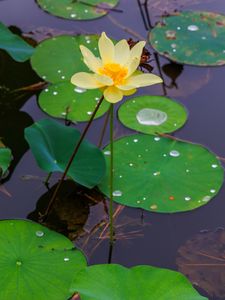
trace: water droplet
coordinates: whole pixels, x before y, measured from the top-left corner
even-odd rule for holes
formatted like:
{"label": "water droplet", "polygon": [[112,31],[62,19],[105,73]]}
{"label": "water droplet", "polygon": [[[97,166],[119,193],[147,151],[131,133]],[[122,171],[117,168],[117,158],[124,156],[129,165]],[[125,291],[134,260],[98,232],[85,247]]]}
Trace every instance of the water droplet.
{"label": "water droplet", "polygon": [[211,197],[207,195],[208,196],[205,196],[202,200],[202,201],[207,202],[211,199]]}
{"label": "water droplet", "polygon": [[156,141],[159,141],[160,139],[160,137],[154,137],[155,142]]}
{"label": "water droplet", "polygon": [[104,151],[104,154],[107,155],[111,155],[111,151]]}
{"label": "water droplet", "polygon": [[57,70],[58,74],[59,73],[63,72],[61,70]]}
{"label": "water droplet", "polygon": [[86,92],[86,89],[78,87],[77,87],[73,90],[78,93],[82,93]]}
{"label": "water droplet", "polygon": [[122,196],[122,192],[120,190],[116,190],[113,192],[113,196],[118,197]]}
{"label": "water droplet", "polygon": [[167,119],[167,114],[164,112],[156,109],[144,108],[145,109],[142,109],[136,114],[136,118],[138,122],[142,125],[151,126],[158,126],[164,123]]}
{"label": "water droplet", "polygon": [[101,99],[99,97],[95,97],[95,100],[98,101]]}
{"label": "water droplet", "polygon": [[176,52],[176,49],[171,50],[174,52]]}
{"label": "water droplet", "polygon": [[191,199],[191,197],[187,196],[184,198],[186,201],[190,201]]}
{"label": "water droplet", "polygon": [[86,9],[83,11],[86,13],[88,13],[88,10]]}
{"label": "water droplet", "polygon": [[168,156],[166,155],[168,154],[163,154],[164,157]]}
{"label": "water droplet", "polygon": [[122,178],[124,176],[120,175],[119,174],[119,178]]}
{"label": "water droplet", "polygon": [[88,44],[92,42],[89,40],[86,41]]}
{"label": "water droplet", "polygon": [[22,262],[20,261],[16,261],[16,265],[21,266],[22,264]]}
{"label": "water droplet", "polygon": [[89,111],[87,113],[88,115],[92,115],[93,112]]}
{"label": "water droplet", "polygon": [[205,40],[206,40],[206,37],[204,36],[200,39]]}
{"label": "water droplet", "polygon": [[160,174],[159,170],[158,172],[154,172],[153,175],[156,176],[160,175]]}
{"label": "water droplet", "polygon": [[61,76],[61,79],[65,79],[65,76]]}
{"label": "water droplet", "polygon": [[62,116],[66,116],[68,114],[66,112],[62,112],[61,114]]}
{"label": "water droplet", "polygon": [[65,257],[64,260],[66,262],[70,260],[68,257]]}
{"label": "water droplet", "polygon": [[46,76],[42,76],[43,80],[44,79],[48,78]]}
{"label": "water droplet", "polygon": [[174,43],[172,44],[171,45],[172,48],[176,48],[177,45]]}
{"label": "water droplet", "polygon": [[138,157],[139,158],[141,158],[143,156],[139,154]]}
{"label": "water droplet", "polygon": [[130,165],[132,168],[133,164],[134,163],[129,163],[129,167]]}
{"label": "water droplet", "polygon": [[217,191],[215,189],[211,189],[210,191],[211,193],[215,193]]}
{"label": "water droplet", "polygon": [[46,88],[44,91],[47,92],[50,90]]}
{"label": "water droplet", "polygon": [[188,169],[186,169],[186,173],[189,173],[191,171]]}
{"label": "water droplet", "polygon": [[146,197],[143,197],[143,201],[147,200],[146,199]]}
{"label": "water droplet", "polygon": [[135,144],[136,143],[138,142],[138,139],[135,139],[133,140]]}
{"label": "water droplet", "polygon": [[181,30],[181,27],[179,26],[178,25],[177,30]]}
{"label": "water droplet", "polygon": [[57,164],[57,160],[54,160],[54,163]]}
{"label": "water droplet", "polygon": [[196,25],[190,25],[186,28],[190,31],[195,31],[199,30],[199,27]]}
{"label": "water droplet", "polygon": [[59,92],[55,91],[54,90],[53,95],[57,95],[58,93]]}
{"label": "water droplet", "polygon": [[139,200],[138,199],[137,204],[140,204],[142,202]]}
{"label": "water droplet", "polygon": [[44,232],[42,231],[36,231],[36,233],[35,233],[37,237],[43,237],[44,236]]}
{"label": "water droplet", "polygon": [[69,15],[73,18],[74,18],[78,15],[74,14]]}
{"label": "water droplet", "polygon": [[212,164],[212,168],[217,168],[219,166],[216,164]]}
{"label": "water droplet", "polygon": [[175,157],[179,157],[180,156],[180,152],[179,152],[176,150],[171,150],[169,154],[171,155],[169,156]]}
{"label": "water droplet", "polygon": [[153,210],[156,210],[158,208],[156,204],[154,204],[149,207]]}

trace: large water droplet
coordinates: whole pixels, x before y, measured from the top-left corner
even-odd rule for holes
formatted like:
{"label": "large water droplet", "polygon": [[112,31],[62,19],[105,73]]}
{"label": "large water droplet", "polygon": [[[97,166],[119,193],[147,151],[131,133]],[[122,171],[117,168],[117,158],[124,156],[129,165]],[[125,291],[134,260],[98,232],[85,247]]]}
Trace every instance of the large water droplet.
{"label": "large water droplet", "polygon": [[171,150],[170,152],[170,156],[175,157],[176,157],[180,156],[180,152],[179,152],[176,150]]}
{"label": "large water droplet", "polygon": [[199,30],[199,27],[196,25],[190,25],[186,28],[190,31],[195,31]]}
{"label": "large water droplet", "polygon": [[207,195],[208,196],[205,196],[202,200],[202,201],[207,202],[211,199],[211,197]]}
{"label": "large water droplet", "polygon": [[77,87],[73,90],[76,91],[78,93],[83,93],[87,90],[86,89],[78,87]]}
{"label": "large water droplet", "polygon": [[64,260],[66,262],[70,260],[68,257],[65,257]]}
{"label": "large water droplet", "polygon": [[191,199],[192,198],[188,196],[186,197],[185,198],[186,201],[190,201]]}
{"label": "large water droplet", "polygon": [[16,261],[16,265],[21,266],[22,264],[22,262],[20,261]]}
{"label": "large water droplet", "polygon": [[113,196],[118,197],[122,196],[122,192],[120,190],[116,190],[113,192]]}
{"label": "large water droplet", "polygon": [[43,237],[44,236],[44,232],[42,231],[36,231],[36,236],[39,237]]}
{"label": "large water droplet", "polygon": [[108,156],[111,155],[111,151],[104,151],[104,154]]}
{"label": "large water droplet", "polygon": [[167,114],[164,112],[156,109],[144,108],[145,109],[141,109],[137,114],[136,117],[138,121],[141,125],[152,126],[158,126],[164,123],[167,119]]}

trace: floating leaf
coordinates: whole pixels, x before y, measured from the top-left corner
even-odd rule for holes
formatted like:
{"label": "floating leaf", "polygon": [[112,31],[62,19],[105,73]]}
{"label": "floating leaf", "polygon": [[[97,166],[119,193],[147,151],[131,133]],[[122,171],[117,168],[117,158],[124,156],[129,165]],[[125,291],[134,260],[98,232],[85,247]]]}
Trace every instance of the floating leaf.
{"label": "floating leaf", "polygon": [[109,9],[114,7],[118,4],[119,0],[37,0],[38,3],[43,9],[52,14],[63,18],[77,20],[82,20],[95,19],[105,15],[109,10]]}
{"label": "floating leaf", "polygon": [[59,300],[66,299],[71,295],[69,289],[72,280],[77,273],[86,266],[86,261],[82,252],[75,249],[73,243],[65,237],[38,224],[29,221],[19,220],[7,220],[0,222],[0,265],[1,271],[0,284],[1,288],[0,293],[0,299],[8,300],[17,299],[27,300],[32,298],[34,300],[46,299],[51,300]]}
{"label": "floating leaf", "polygon": [[[140,207],[151,211],[168,213],[192,210],[205,204],[217,194],[223,182],[223,175],[224,171],[216,157],[210,151],[199,145],[177,141],[170,139],[138,134],[119,139],[115,142],[114,153],[115,157],[114,178],[114,200],[121,204],[136,207]],[[105,195],[109,196],[109,164],[110,158],[109,145],[104,149],[107,165],[107,169],[106,176],[99,186],[101,190]]]}
{"label": "floating leaf", "polygon": [[174,271],[148,266],[137,266],[129,269],[119,265],[106,265],[102,264],[84,268],[75,279],[72,285],[72,290],[75,292],[79,292],[81,300],[129,300],[133,299],[150,300],[166,300],[170,299],[195,300],[202,300],[206,298],[198,294],[198,292],[193,288],[188,280],[181,274]]}
{"label": "floating leaf", "polygon": [[174,16],[165,17],[150,33],[150,41],[153,47],[161,54],[176,62],[202,66],[225,65],[225,50],[224,46],[225,42],[225,16],[210,12],[192,12],[189,11],[178,13]]}
{"label": "floating leaf", "polygon": [[[86,90],[76,87],[69,82],[55,84],[43,90],[39,97],[39,104],[43,111],[54,117],[63,118],[73,121],[81,122],[84,121],[88,121],[98,102],[102,95],[102,93],[98,90]],[[95,117],[96,118],[102,116],[109,108],[109,102],[103,101]]]}
{"label": "floating leaf", "polygon": [[178,129],[183,126],[187,118],[187,114],[186,111],[182,105],[166,97],[160,96],[142,96],[131,99],[122,104],[119,110],[119,118],[122,123],[129,128],[145,133],[151,134],[160,133],[172,132]]}
{"label": "floating leaf", "polygon": [[191,281],[205,291],[213,298],[225,299],[225,274],[224,270],[225,266],[225,233],[224,229],[220,228],[215,231],[203,232],[195,236],[190,240],[189,240],[182,246],[178,249],[179,255],[177,262],[180,271],[187,276],[188,276]]}
{"label": "floating leaf", "polygon": [[[74,149],[78,142],[80,137],[80,132],[76,129],[64,126],[53,120],[44,119],[25,129],[25,137],[29,144],[32,152],[40,168],[48,172],[64,172],[65,169]],[[92,188],[100,182],[105,173],[105,161],[102,152],[94,145],[86,141],[83,141],[73,162],[68,172],[68,176],[78,183],[87,187]]]}
{"label": "floating leaf", "polygon": [[5,172],[8,170],[10,163],[12,159],[12,154],[10,149],[5,147],[1,142],[0,140],[0,179],[3,175],[4,177]]}
{"label": "floating leaf", "polygon": [[29,59],[33,53],[35,49],[28,44],[21,38],[17,35],[13,34],[4,24],[0,22],[0,49],[7,51],[10,56],[15,60],[19,62],[23,62]]}
{"label": "floating leaf", "polygon": [[38,74],[42,78],[52,83],[64,82],[69,81],[74,73],[84,71],[88,71],[88,69],[84,63],[81,54],[79,46],[84,45],[86,46],[98,56],[98,41],[99,37],[96,35],[86,35],[70,36],[62,35],[46,40],[39,44],[35,50],[35,52],[31,59],[31,63],[33,68]]}

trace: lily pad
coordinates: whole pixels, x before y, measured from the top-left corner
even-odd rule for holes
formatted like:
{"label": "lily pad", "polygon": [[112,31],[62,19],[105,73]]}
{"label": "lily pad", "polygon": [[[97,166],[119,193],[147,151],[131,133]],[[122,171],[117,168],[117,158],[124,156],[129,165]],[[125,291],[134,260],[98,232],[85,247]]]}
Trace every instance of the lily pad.
{"label": "lily pad", "polygon": [[[29,144],[32,152],[40,168],[47,172],[64,172],[65,169],[72,154],[74,149],[78,142],[80,137],[80,132],[73,128],[67,127],[53,120],[44,119],[35,123],[31,126],[25,129],[25,137]],[[75,158],[68,172],[68,176],[78,183],[89,188],[93,187],[99,183],[105,174],[105,160],[101,151],[94,145],[84,140],[81,145]]]}
{"label": "lily pad", "polygon": [[[89,120],[91,115],[97,104],[102,95],[102,93],[98,90],[87,90],[76,87],[69,82],[64,82],[66,83],[61,83],[52,85],[42,91],[39,97],[39,104],[42,110],[53,117],[64,118],[68,119],[68,120],[80,122]],[[101,116],[108,110],[110,105],[107,101],[103,101],[95,117],[96,118]]]}
{"label": "lily pad", "polygon": [[0,293],[0,298],[5,300],[20,299],[26,300],[30,299],[37,300],[43,299],[56,300],[68,299],[71,294],[69,290],[72,279],[76,276],[78,272],[86,266],[86,261],[84,256],[81,251],[75,249],[73,243],[67,238],[36,223],[22,220],[5,220],[0,222],[0,265],[1,271],[0,284],[1,288]]}
{"label": "lily pad", "polygon": [[156,51],[174,61],[187,64],[203,66],[216,66],[225,64],[225,16],[211,12],[203,12],[197,11],[195,12],[187,11],[178,13],[174,16],[164,17],[150,33],[150,42]]}
{"label": "lily pad", "polygon": [[63,18],[75,20],[84,20],[95,19],[103,16],[108,13],[109,9],[114,7],[118,4],[119,0],[37,0],[37,3],[46,11],[52,14]]}
{"label": "lily pad", "polygon": [[12,154],[10,149],[5,147],[1,142],[0,140],[0,179],[3,175],[4,177],[5,172],[8,170],[10,163],[12,159]]}
{"label": "lily pad", "polygon": [[81,300],[129,300],[133,299],[150,300],[167,300],[171,299],[194,300],[199,300],[208,299],[198,294],[184,275],[177,272],[165,269],[142,265],[143,266],[137,266],[129,269],[119,265],[96,265],[83,269],[75,279],[72,285],[72,290],[79,293]]}
{"label": "lily pad", "polygon": [[0,22],[0,49],[2,49],[6,51],[13,59],[19,62],[23,62],[29,59],[33,53],[35,49],[28,44],[21,38],[17,35],[13,34],[4,24]]}
{"label": "lily pad", "polygon": [[[221,187],[223,180],[224,171],[215,155],[202,146],[194,144],[182,142],[156,136],[144,135],[138,134],[119,139],[115,142],[114,153],[114,200],[121,204],[133,207],[140,207],[147,210],[164,213],[171,213],[191,210],[204,205],[216,195]],[[110,158],[109,145],[104,150],[108,170],[105,177],[99,186],[100,190],[109,197],[109,172]]]}
{"label": "lily pad", "polygon": [[118,112],[120,121],[127,127],[136,130],[140,132],[151,134],[160,133],[165,133],[172,132],[178,129],[183,126],[187,118],[187,114],[185,108],[180,104],[166,97],[160,96],[141,96],[132,99],[122,104]]}
{"label": "lily pad", "polygon": [[35,52],[31,59],[32,68],[37,72],[39,76],[43,78],[43,79],[52,83],[56,83],[70,81],[73,74],[77,72],[88,71],[88,69],[84,63],[82,57],[79,46],[84,45],[86,46],[98,56],[98,43],[99,35],[83,35],[71,36],[63,35],[61,36],[55,37],[46,40],[39,44],[35,50]]}

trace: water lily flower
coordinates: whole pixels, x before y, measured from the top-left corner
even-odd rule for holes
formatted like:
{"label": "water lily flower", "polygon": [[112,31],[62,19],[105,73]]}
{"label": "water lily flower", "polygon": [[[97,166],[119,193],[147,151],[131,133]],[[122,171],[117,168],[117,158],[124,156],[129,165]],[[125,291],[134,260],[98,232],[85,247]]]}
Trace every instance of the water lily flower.
{"label": "water lily flower", "polygon": [[146,42],[142,41],[138,42],[135,46],[131,48],[125,39],[119,41],[116,45],[108,38],[103,31],[98,43],[98,46],[101,59],[95,56],[89,49],[82,45],[80,47],[83,57],[84,62],[93,73],[81,72],[74,74],[71,79],[72,84],[85,89],[94,89],[99,88],[103,91],[104,97],[108,102],[115,103],[122,100],[123,96],[131,95],[136,92],[137,88],[151,85],[163,82],[160,77],[153,74],[147,74],[136,70],[140,63],[142,52]]}

